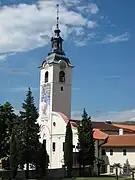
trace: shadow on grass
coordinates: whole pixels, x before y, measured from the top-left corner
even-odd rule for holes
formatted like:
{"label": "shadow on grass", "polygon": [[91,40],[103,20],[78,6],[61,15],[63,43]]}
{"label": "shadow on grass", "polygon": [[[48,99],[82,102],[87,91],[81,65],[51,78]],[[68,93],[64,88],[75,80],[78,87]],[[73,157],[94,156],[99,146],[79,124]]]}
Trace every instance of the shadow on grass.
{"label": "shadow on grass", "polygon": [[[114,176],[109,176],[105,175],[107,176],[103,175],[105,176],[95,177],[78,177],[74,178],[76,177],[70,178],[64,178],[60,180],[114,180],[117,178]],[[129,180],[132,178],[126,177],[119,177],[118,180]]]}

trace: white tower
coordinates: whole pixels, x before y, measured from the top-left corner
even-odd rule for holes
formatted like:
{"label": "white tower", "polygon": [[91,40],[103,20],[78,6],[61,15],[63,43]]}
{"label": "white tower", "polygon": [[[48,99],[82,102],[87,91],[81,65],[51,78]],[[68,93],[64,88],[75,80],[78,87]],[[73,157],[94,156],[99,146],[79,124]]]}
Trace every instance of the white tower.
{"label": "white tower", "polygon": [[71,112],[71,95],[72,75],[72,67],[73,67],[70,61],[66,56],[63,50],[62,45],[63,40],[60,35],[60,31],[58,21],[59,17],[57,15],[57,23],[56,28],[54,31],[54,37],[51,38],[51,42],[52,46],[51,51],[43,62],[40,67],[40,74],[41,72],[40,79],[40,95],[39,112],[39,116],[43,119],[48,119],[49,115],[52,111],[64,113],[66,116],[70,118]]}
{"label": "white tower", "polygon": [[[50,162],[50,168],[54,167],[55,163],[55,167],[59,167],[59,165],[56,154],[60,151],[60,147],[57,146],[57,152],[53,153],[52,151],[54,142],[57,140],[58,142],[59,137],[53,137],[53,130],[52,125],[53,119],[52,112],[60,112],[64,114],[69,118],[70,118],[71,112],[71,99],[72,77],[72,67],[73,67],[70,61],[66,56],[63,50],[62,44],[63,40],[60,35],[60,31],[58,21],[59,20],[58,13],[58,8],[57,11],[57,23],[56,28],[54,31],[54,35],[51,39],[51,51],[46,58],[42,63],[40,67],[40,92],[39,113],[39,117],[37,120],[40,126],[40,140],[42,143],[45,138],[46,140],[46,149],[48,153]],[[58,144],[62,144],[62,141],[61,143],[59,142]]]}

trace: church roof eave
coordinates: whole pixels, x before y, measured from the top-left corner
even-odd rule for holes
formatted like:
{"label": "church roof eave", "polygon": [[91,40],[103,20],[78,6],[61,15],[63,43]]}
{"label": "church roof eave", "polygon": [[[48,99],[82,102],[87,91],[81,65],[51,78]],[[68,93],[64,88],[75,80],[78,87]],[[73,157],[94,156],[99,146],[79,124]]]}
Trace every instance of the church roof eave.
{"label": "church roof eave", "polygon": [[59,64],[60,60],[65,61],[68,66],[73,68],[74,67],[71,63],[69,59],[69,57],[68,59],[65,55],[61,55],[57,53],[52,53],[54,54],[51,54],[48,56],[47,57],[42,63],[39,68],[41,68],[46,64]]}
{"label": "church roof eave", "polygon": [[[47,64],[51,64],[49,65],[54,64],[59,64],[59,62],[57,61],[49,62],[49,63],[45,60],[46,61],[42,61],[44,62],[37,68],[44,69],[44,65]],[[74,67],[71,63],[67,63],[68,66],[72,68],[74,68]]]}

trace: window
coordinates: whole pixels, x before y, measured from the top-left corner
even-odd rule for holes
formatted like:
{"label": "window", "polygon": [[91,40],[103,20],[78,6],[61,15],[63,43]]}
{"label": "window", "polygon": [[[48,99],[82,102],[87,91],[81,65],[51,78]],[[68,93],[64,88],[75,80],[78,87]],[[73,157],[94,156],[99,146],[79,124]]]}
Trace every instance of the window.
{"label": "window", "polygon": [[53,142],[53,152],[55,152],[55,142]]}
{"label": "window", "polygon": [[112,157],[113,153],[113,149],[110,149],[110,154]]}
{"label": "window", "polygon": [[59,74],[59,82],[65,82],[65,72],[64,71],[60,71]]}
{"label": "window", "polygon": [[75,145],[73,145],[73,148],[75,148]]}
{"label": "window", "polygon": [[65,142],[63,142],[63,152],[65,147]]}
{"label": "window", "polygon": [[45,76],[45,83],[49,82],[48,81],[48,77],[49,75],[48,71],[46,71]]}
{"label": "window", "polygon": [[63,91],[63,87],[61,85],[61,91]]}
{"label": "window", "polygon": [[126,152],[127,153],[125,148],[124,150],[123,148],[123,156],[126,156]]}
{"label": "window", "polygon": [[56,126],[56,122],[53,122],[53,126]]}
{"label": "window", "polygon": [[102,155],[106,155],[106,153],[105,149],[102,149]]}

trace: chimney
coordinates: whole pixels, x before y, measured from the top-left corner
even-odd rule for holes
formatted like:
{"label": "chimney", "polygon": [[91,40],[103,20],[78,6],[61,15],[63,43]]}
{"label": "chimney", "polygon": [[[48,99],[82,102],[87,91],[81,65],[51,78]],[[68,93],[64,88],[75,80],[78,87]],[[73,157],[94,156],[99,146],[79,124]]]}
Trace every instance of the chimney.
{"label": "chimney", "polygon": [[119,135],[123,135],[123,129],[119,129]]}

